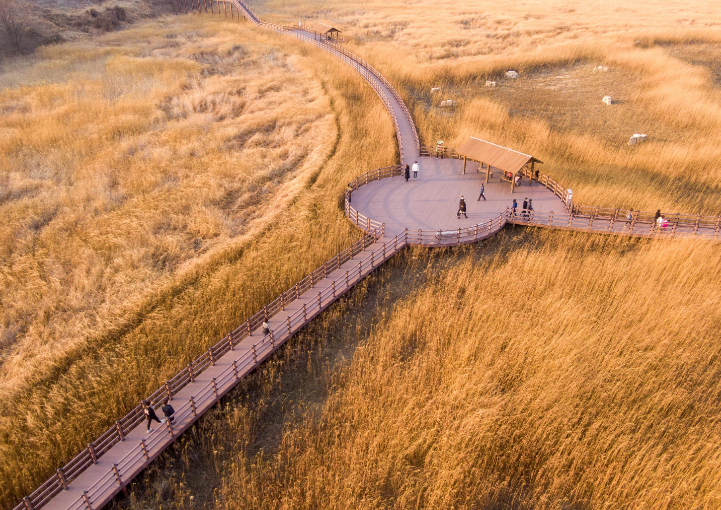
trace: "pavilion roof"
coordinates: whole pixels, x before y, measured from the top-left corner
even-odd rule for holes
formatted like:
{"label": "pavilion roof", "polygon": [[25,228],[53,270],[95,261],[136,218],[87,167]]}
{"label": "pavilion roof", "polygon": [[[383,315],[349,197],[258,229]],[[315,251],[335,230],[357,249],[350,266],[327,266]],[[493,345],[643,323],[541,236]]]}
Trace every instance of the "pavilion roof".
{"label": "pavilion roof", "polygon": [[326,34],[330,32],[340,32],[340,30],[332,26],[325,23],[314,21],[309,21],[304,23],[304,27],[309,30],[315,32],[322,34]]}
{"label": "pavilion roof", "polygon": [[527,164],[533,161],[540,163],[543,162],[532,156],[486,141],[471,136],[468,140],[457,149],[458,154],[472,160],[485,163],[491,166],[509,172],[516,173]]}

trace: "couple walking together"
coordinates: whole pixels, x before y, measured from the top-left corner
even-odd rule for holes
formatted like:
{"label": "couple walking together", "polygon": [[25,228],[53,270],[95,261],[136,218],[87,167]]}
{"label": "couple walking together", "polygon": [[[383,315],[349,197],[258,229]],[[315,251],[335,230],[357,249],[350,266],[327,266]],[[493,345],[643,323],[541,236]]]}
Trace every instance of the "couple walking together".
{"label": "couple walking together", "polygon": [[415,161],[411,169],[407,163],[405,166],[404,175],[407,182],[410,178],[410,173],[412,170],[413,174],[413,179],[417,179],[418,172],[419,170],[419,166],[417,161]]}

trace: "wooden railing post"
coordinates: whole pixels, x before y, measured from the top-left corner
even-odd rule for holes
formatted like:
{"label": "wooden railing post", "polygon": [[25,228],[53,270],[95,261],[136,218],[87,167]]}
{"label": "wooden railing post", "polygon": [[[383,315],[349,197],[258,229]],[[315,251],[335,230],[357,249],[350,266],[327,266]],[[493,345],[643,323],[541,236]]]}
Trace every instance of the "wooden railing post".
{"label": "wooden railing post", "polygon": [[119,472],[118,465],[117,463],[113,463],[113,469],[116,479],[117,483],[118,481],[119,486],[122,486],[122,480]]}
{"label": "wooden railing post", "polygon": [[257,345],[253,344],[252,349],[252,353],[254,364],[257,363],[257,357],[256,346]]}
{"label": "wooden railing post", "polygon": [[83,489],[82,496],[87,509],[90,510],[92,510],[92,508],[88,495],[88,491]]}
{"label": "wooden railing post", "polygon": [[117,433],[121,440],[122,441],[126,440],[125,439],[125,435],[120,421],[119,420],[115,422],[116,428]]}
{"label": "wooden railing post", "polygon": [[61,484],[64,490],[68,490],[68,483],[64,473],[62,469],[58,467],[57,471],[56,471]]}
{"label": "wooden railing post", "polygon": [[290,316],[287,316],[286,320],[286,324],[288,332],[289,336],[291,332],[291,329]]}
{"label": "wooden railing post", "polygon": [[194,375],[192,367],[192,363],[188,363],[187,368],[190,382],[194,382]]}
{"label": "wooden railing post", "polygon": [[217,399],[218,395],[217,386],[216,382],[216,378],[212,378],[212,386],[214,394],[214,395]]}
{"label": "wooden railing post", "polygon": [[169,381],[166,381],[165,384],[166,391],[168,400],[172,400],[172,393],[170,383]]}
{"label": "wooden railing post", "polygon": [[229,346],[229,350],[232,351],[234,350],[234,346],[231,334],[228,334],[227,338]]}
{"label": "wooden railing post", "polygon": [[149,460],[149,453],[146,446],[145,439],[141,439],[140,443],[144,456],[146,460]]}
{"label": "wooden railing post", "polygon": [[234,378],[237,380],[239,377],[239,375],[237,367],[237,361],[235,360],[233,360],[232,365],[233,366]]}
{"label": "wooden railing post", "polygon": [[197,416],[197,411],[195,403],[194,398],[192,395],[189,400],[189,401],[191,408],[192,415],[193,417]]}
{"label": "wooden railing post", "polygon": [[334,300],[336,297],[336,291],[335,280],[333,280],[332,283],[332,294]]}
{"label": "wooden railing post", "polygon": [[167,424],[168,431],[171,438],[173,438],[173,432],[172,423],[170,419],[166,419],[165,423]]}
{"label": "wooden railing post", "polygon": [[23,498],[23,503],[25,507],[26,510],[34,510],[34,508],[30,500],[27,496]]}
{"label": "wooden railing post", "polygon": [[214,366],[215,364],[215,359],[213,351],[211,346],[208,351],[211,362],[211,365]]}
{"label": "wooden railing post", "polygon": [[87,446],[88,450],[93,462],[93,464],[97,464],[98,460],[95,449],[92,443],[89,443]]}
{"label": "wooden railing post", "polygon": [[303,307],[302,308],[303,312],[303,316],[304,322],[307,322],[306,304],[307,303],[303,303]]}
{"label": "wooden railing post", "polygon": [[321,294],[319,291],[317,295],[319,311],[322,307],[322,301]]}

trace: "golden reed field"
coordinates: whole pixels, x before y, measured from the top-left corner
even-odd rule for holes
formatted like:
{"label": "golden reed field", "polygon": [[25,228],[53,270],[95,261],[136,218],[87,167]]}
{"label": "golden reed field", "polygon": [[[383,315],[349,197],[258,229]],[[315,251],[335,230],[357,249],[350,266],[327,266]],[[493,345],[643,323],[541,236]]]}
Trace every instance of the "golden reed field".
{"label": "golden reed field", "polygon": [[[721,268],[718,244],[694,241],[643,241],[516,229],[477,246],[445,251],[405,251],[333,307],[243,383],[164,455],[112,506],[122,508],[721,508],[719,341]],[[326,54],[243,23],[186,15],[165,17],[113,34],[42,48],[34,56],[6,63],[0,75],[0,243],[2,299],[0,321],[0,505],[8,508],[151,390],[275,295],[360,234],[342,217],[342,189],[355,175],[396,161],[392,124],[376,95],[356,74]],[[721,14],[712,2],[596,2],[314,3],[270,1],[251,4],[264,19],[287,23],[316,18],[340,25],[350,48],[364,56],[396,84],[411,108],[423,142],[456,146],[470,134],[536,154],[544,171],[573,189],[577,203],[692,213],[721,214],[721,35]],[[630,148],[629,136],[647,132],[649,141]],[[502,76],[509,68],[520,72],[515,82]],[[444,99],[458,101],[454,110],[439,107]]]}

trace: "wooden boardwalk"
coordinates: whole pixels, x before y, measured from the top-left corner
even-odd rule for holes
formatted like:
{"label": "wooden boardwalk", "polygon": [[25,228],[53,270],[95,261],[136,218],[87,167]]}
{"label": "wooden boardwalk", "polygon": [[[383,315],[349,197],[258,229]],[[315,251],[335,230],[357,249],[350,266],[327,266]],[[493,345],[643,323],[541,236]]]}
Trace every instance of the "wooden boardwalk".
{"label": "wooden boardwalk", "polygon": [[[421,169],[418,181],[405,182],[399,165],[372,171],[354,180],[346,196],[345,209],[348,218],[367,233],[364,237],[307,276],[250,318],[147,398],[156,406],[168,397],[176,411],[173,424],[166,422],[151,433],[146,432],[142,410],[139,405],[110,428],[13,509],[99,509],[109,501],[225,394],[299,330],[377,267],[408,245],[451,246],[475,242],[493,235],[509,224],[641,237],[697,236],[718,239],[720,218],[696,216],[674,217],[665,228],[656,227],[652,214],[636,212],[630,221],[618,210],[575,207],[568,209],[565,189],[546,175],[538,182],[522,184],[511,197],[509,184],[493,178],[486,186],[486,201],[476,201],[483,174],[469,164],[466,174],[462,174],[460,160],[421,157],[418,136],[411,116],[400,96],[388,81],[368,63],[334,43],[316,40],[313,33],[263,22],[242,0],[223,1],[208,0],[203,7],[219,14],[235,10],[256,25],[294,37],[327,51],[358,71],[383,101],[395,125],[401,162],[409,165],[418,160]],[[465,195],[469,219],[455,217],[460,195]],[[533,199],[535,211],[523,214],[519,206],[525,197]],[[202,11],[200,1],[191,0],[190,9]],[[510,208],[512,198],[518,199],[519,208],[516,214]],[[261,325],[264,320],[268,322],[271,332],[264,336]],[[189,4],[175,0],[180,11]]]}
{"label": "wooden boardwalk", "polygon": [[[337,255],[247,321],[156,392],[149,399],[156,405],[168,397],[176,412],[174,423],[154,424],[155,430],[147,434],[142,409],[137,408],[102,436],[100,440],[64,468],[41,493],[29,498],[16,508],[76,509],[101,508],[224,395],[298,331],[362,279],[407,245],[404,234],[390,238],[379,231],[375,236],[367,236]],[[271,332],[264,335],[260,325],[266,319]]]}

